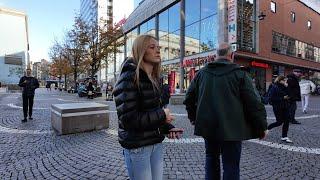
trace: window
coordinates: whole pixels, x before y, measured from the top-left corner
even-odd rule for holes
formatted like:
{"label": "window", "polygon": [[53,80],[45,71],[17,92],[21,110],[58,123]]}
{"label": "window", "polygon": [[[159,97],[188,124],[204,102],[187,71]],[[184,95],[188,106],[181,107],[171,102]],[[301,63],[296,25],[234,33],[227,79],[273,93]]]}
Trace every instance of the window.
{"label": "window", "polygon": [[212,16],[212,15],[217,13],[217,8],[218,4],[217,2],[219,1],[213,0],[201,0],[201,19],[208,18],[206,17]]}
{"label": "window", "polygon": [[307,25],[308,29],[311,30],[312,26],[311,22],[312,21],[308,20]]}
{"label": "window", "polygon": [[200,19],[200,0],[195,0],[197,1],[191,0],[186,0],[185,3],[186,3],[185,12],[185,25],[187,26],[195,22],[198,22]]}
{"label": "window", "polygon": [[276,13],[276,3],[272,1],[271,2],[271,12]]}
{"label": "window", "polygon": [[[200,28],[199,30],[200,25],[198,21],[197,23],[195,23],[186,27],[185,32],[185,48],[186,54],[184,55],[188,56],[197,53],[199,53],[200,35]],[[213,33],[212,31],[211,33]]]}
{"label": "window", "polygon": [[218,22],[217,15],[213,15],[215,16],[212,16],[202,20],[201,22],[200,45],[200,51],[203,52],[218,48],[217,47],[218,28],[219,27],[215,25],[219,23]]}
{"label": "window", "polygon": [[169,37],[168,33],[169,25],[168,10],[165,11],[159,14],[159,38],[160,52],[162,60],[164,61],[169,59],[168,52],[169,54],[169,45],[168,43]]}
{"label": "window", "polygon": [[294,24],[295,20],[295,12],[291,12],[291,22],[293,22]]}

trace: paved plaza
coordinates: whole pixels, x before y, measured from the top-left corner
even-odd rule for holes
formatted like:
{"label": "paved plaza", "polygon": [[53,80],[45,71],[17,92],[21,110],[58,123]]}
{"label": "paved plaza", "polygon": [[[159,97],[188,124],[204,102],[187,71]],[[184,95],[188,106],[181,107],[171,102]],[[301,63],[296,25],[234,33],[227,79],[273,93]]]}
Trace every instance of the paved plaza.
{"label": "paved plaza", "polygon": [[[33,119],[21,124],[22,114],[22,103],[21,94],[0,94],[0,179],[128,179],[122,153],[122,149],[117,140],[117,116],[115,112],[115,106],[113,102],[108,102],[101,98],[90,100],[78,97],[74,94],[70,94],[53,90],[49,92],[44,89],[38,89],[36,93]],[[288,136],[293,140],[294,144],[285,144],[280,141],[281,131],[280,127],[272,130],[267,138],[263,140],[252,140],[243,142],[243,148],[241,162],[241,179],[320,179],[320,97],[311,97],[309,114],[302,114],[299,103],[296,118],[303,124],[299,125],[290,125]],[[204,168],[205,152],[203,139],[193,135],[193,128],[188,121],[184,106],[180,105],[168,106],[176,117],[174,124],[185,129],[184,137],[179,140],[165,140],[164,179],[204,179]],[[83,102],[92,101],[110,105],[110,128],[106,130],[69,135],[57,136],[51,127],[50,117],[51,113],[50,108],[52,104]],[[268,114],[268,123],[275,121],[271,106],[266,106]]]}

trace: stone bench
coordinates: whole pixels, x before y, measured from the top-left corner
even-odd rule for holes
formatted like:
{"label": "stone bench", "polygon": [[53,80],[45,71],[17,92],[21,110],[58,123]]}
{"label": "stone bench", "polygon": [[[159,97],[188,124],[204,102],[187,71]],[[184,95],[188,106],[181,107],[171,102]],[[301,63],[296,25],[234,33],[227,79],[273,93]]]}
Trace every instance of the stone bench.
{"label": "stone bench", "polygon": [[183,105],[183,102],[185,98],[185,94],[173,94],[172,96],[171,94],[170,100],[170,104],[173,105]]}
{"label": "stone bench", "polygon": [[57,135],[62,135],[83,132],[88,131],[105,129],[109,127],[109,115],[108,110],[110,106],[102,104],[87,102],[89,103],[80,103],[58,104],[52,104],[51,109],[51,122],[53,129],[59,134]]}

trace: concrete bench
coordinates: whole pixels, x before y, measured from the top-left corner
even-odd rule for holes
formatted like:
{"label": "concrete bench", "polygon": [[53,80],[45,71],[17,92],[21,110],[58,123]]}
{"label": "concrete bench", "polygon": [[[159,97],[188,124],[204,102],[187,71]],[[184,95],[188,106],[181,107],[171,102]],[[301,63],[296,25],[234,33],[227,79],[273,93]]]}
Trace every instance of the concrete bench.
{"label": "concrete bench", "polygon": [[57,135],[62,135],[83,132],[88,131],[105,129],[109,127],[109,115],[108,111],[109,107],[108,105],[93,103],[81,103],[59,104],[52,104],[51,109],[51,122],[53,129],[59,134]]}
{"label": "concrete bench", "polygon": [[183,102],[185,98],[185,94],[173,94],[172,96],[171,94],[170,100],[170,104],[173,105],[183,105]]}

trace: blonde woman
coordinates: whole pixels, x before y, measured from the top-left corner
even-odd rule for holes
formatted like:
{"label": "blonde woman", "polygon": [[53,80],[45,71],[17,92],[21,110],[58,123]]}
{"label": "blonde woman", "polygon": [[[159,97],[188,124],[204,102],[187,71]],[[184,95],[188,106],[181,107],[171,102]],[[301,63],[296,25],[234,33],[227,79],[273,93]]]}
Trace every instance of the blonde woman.
{"label": "blonde woman", "polygon": [[167,134],[169,138],[179,138],[183,130],[175,127],[171,124],[173,117],[170,113],[169,109],[164,109],[160,99],[161,95],[160,84],[160,70],[161,66],[160,49],[157,41],[153,36],[147,35],[141,35],[136,38],[133,44],[132,51],[132,58],[127,58],[123,65],[121,72],[114,89],[114,96],[118,117],[119,128],[118,133],[120,145],[124,148],[123,152],[130,180],[140,180],[144,179],[153,180],[163,180],[163,147],[162,142]]}

